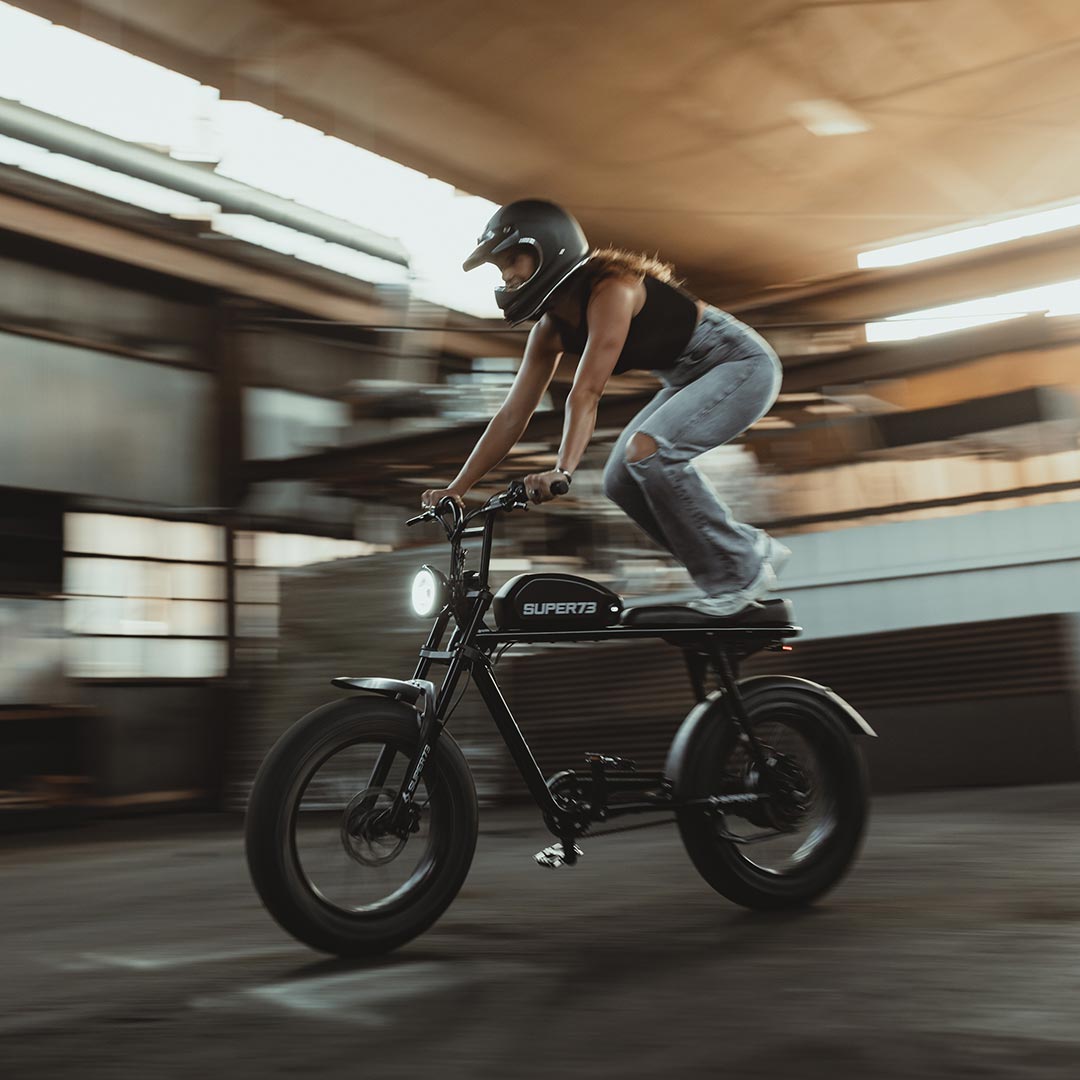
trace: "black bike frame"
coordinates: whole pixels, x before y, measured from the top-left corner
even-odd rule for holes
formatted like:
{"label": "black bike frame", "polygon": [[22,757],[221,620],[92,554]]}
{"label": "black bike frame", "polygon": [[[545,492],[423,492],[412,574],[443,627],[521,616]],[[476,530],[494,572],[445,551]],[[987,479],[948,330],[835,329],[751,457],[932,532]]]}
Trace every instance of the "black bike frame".
{"label": "black bike frame", "polygon": [[[740,700],[737,685],[738,663],[742,657],[765,648],[782,649],[782,640],[802,632],[797,626],[755,626],[708,629],[680,627],[649,627],[617,626],[599,629],[567,630],[492,630],[483,621],[494,597],[488,583],[496,509],[480,510],[487,515],[482,527],[466,528],[463,520],[451,534],[451,596],[445,609],[437,617],[420,652],[413,679],[428,679],[432,664],[447,664],[448,670],[440,686],[433,715],[422,723],[419,742],[390,816],[397,822],[421,777],[432,748],[444,726],[453,696],[463,675],[470,674],[527,787],[555,835],[571,834],[558,823],[567,823],[567,811],[555,799],[495,679],[491,654],[500,646],[518,643],[582,642],[632,638],[660,638],[684,650],[695,696],[700,701],[706,697],[704,679],[711,662],[733,717],[746,734],[755,753],[759,750]],[[460,539],[471,536],[482,536],[479,571],[466,575],[459,573],[463,563]],[[665,782],[661,774],[636,774],[606,778],[615,787],[640,788]],[[612,806],[611,814],[669,809],[675,804],[650,802]],[[385,750],[376,763],[370,786],[380,787],[388,774],[393,752]],[[457,622],[445,650],[440,647],[451,617]]]}

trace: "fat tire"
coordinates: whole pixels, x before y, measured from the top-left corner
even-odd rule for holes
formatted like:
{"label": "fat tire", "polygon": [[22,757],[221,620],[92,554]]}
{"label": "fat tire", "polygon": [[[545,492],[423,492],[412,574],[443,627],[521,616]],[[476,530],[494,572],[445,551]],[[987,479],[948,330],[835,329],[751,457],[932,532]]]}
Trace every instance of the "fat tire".
{"label": "fat tire", "polygon": [[302,780],[313,763],[348,745],[357,735],[415,747],[420,733],[415,711],[402,703],[384,699],[355,697],[336,701],[314,710],[292,725],[275,744],[257,772],[249,800],[245,826],[245,842],[248,867],[256,892],[275,921],[288,933],[316,950],[343,957],[373,956],[393,950],[427,930],[451,903],[467,877],[475,850],[478,828],[478,808],[474,780],[459,746],[447,732],[441,733],[425,767],[425,780],[440,794],[438,810],[450,815],[439,823],[442,844],[436,851],[434,868],[422,881],[410,903],[398,911],[349,913],[328,904],[313,892],[299,865],[292,839],[293,818]]}
{"label": "fat tire", "polygon": [[[833,781],[837,820],[834,833],[828,840],[828,849],[804,873],[775,874],[751,864],[740,855],[738,845],[715,835],[715,819],[698,808],[688,807],[677,811],[678,824],[685,847],[695,867],[712,887],[735,903],[755,910],[772,911],[808,906],[837,884],[853,864],[864,836],[869,806],[869,780],[863,756],[838,708],[822,696],[799,688],[774,686],[743,690],[743,703],[752,725],[776,709],[799,713],[808,730],[813,730],[819,751],[825,753]],[[712,722],[701,724],[695,746],[688,748],[686,774],[676,782],[680,800],[710,796],[710,773],[717,757],[729,747],[734,727],[721,696],[714,702]]]}

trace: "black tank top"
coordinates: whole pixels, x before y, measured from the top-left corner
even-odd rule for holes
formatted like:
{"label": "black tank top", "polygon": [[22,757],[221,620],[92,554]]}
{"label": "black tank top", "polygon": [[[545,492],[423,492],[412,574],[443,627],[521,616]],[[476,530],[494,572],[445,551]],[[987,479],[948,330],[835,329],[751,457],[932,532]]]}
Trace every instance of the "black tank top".
{"label": "black tank top", "polygon": [[[632,319],[626,342],[611,374],[618,374],[632,369],[665,370],[672,368],[683,353],[693,334],[698,318],[696,298],[678,286],[645,275],[646,300],[639,313]],[[579,356],[583,353],[588,339],[587,309],[592,290],[598,278],[595,273],[589,274],[587,266],[582,268],[579,281],[568,283],[573,291],[580,293],[580,320],[576,326],[553,312],[547,312],[561,338],[564,351]]]}

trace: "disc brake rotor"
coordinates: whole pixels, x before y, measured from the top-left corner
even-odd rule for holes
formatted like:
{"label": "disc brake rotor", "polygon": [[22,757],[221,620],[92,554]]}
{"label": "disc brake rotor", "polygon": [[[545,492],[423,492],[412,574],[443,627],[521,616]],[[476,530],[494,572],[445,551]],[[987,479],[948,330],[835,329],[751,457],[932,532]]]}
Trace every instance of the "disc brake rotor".
{"label": "disc brake rotor", "polygon": [[768,777],[764,782],[756,766],[750,765],[747,774],[748,786],[753,790],[767,790],[771,796],[755,806],[753,819],[758,824],[787,831],[797,828],[811,809],[813,800],[813,785],[805,772],[794,757],[763,745],[761,750],[765,753],[768,769]]}
{"label": "disc brake rotor", "polygon": [[397,793],[394,789],[373,787],[365,789],[353,797],[343,813],[341,825],[341,838],[346,853],[354,860],[366,866],[375,867],[386,865],[399,855],[406,845],[408,834],[400,835],[389,830],[386,825],[390,810]]}

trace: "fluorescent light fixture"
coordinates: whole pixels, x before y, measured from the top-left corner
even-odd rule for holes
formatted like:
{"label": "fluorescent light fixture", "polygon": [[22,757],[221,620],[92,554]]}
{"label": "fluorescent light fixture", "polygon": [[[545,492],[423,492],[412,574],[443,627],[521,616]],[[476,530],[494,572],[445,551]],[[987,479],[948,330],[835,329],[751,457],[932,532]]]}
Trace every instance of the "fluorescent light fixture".
{"label": "fluorescent light fixture", "polygon": [[962,229],[920,238],[860,253],[857,258],[859,268],[873,268],[904,265],[1074,227],[1080,226],[1080,201]]}
{"label": "fluorescent light fixture", "polygon": [[799,101],[789,105],[788,112],[810,132],[816,136],[827,137],[857,134],[871,130],[872,125],[852,109],[840,102],[832,99],[814,99]]}
{"label": "fluorescent light fixture", "polygon": [[1020,315],[1001,315],[965,318],[936,318],[910,319],[872,323],[866,324],[866,340],[873,343],[906,341],[990,324],[1020,317]]}
{"label": "fluorescent light fixture", "polygon": [[1049,316],[1080,315],[1080,278],[1067,281],[893,316],[886,320],[865,324],[867,342],[903,341],[995,323],[1042,312]]}
{"label": "fluorescent light fixture", "polygon": [[368,282],[409,284],[411,295],[421,300],[484,317],[499,317],[489,276],[461,272],[461,259],[496,208],[492,202],[459,192],[450,185],[250,102],[223,100],[215,88],[0,1],[0,96],[120,139],[161,150],[178,159],[211,162],[219,174],[402,241],[410,253],[411,277],[385,261],[253,217],[241,221],[191,197],[9,139],[0,139],[0,161],[172,217],[211,220],[216,230]]}

